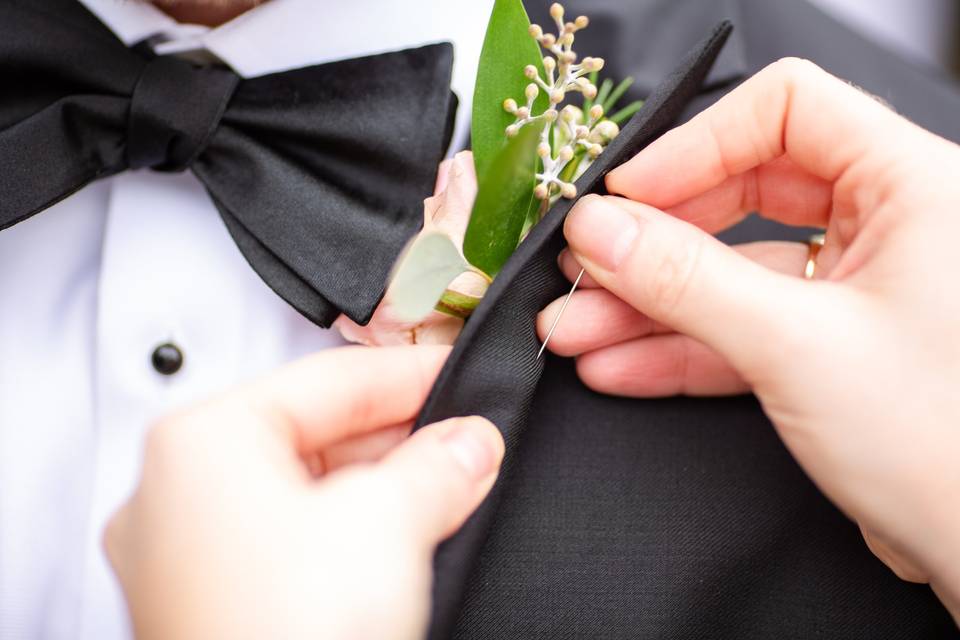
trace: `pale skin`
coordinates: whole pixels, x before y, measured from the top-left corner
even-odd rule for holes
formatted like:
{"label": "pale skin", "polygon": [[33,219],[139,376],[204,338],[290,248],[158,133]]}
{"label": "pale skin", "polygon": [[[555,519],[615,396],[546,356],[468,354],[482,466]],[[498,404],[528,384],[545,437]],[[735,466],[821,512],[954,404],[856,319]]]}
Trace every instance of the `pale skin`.
{"label": "pale skin", "polygon": [[447,354],[448,347],[411,346],[391,348],[353,347],[328,351],[287,366],[252,384],[160,421],[149,433],[140,487],[112,520],[105,534],[105,548],[125,593],[136,637],[141,639],[278,638],[417,638],[425,635],[435,546],[460,526],[491,488],[504,451],[497,428],[481,418],[458,418],[426,427],[408,438],[409,430]]}
{"label": "pale skin", "polygon": [[263,4],[267,0],[152,0],[152,3],[182,23],[199,24],[213,27],[223,24],[259,4]]}
{"label": "pale skin", "polygon": [[[772,65],[689,122],[664,136],[606,178],[610,197],[588,196],[580,201],[564,224],[570,250],[561,256],[561,268],[571,280],[583,265],[589,275],[570,303],[549,345],[556,354],[576,356],[579,376],[589,387],[604,393],[636,397],[724,395],[754,391],[788,449],[819,487],[860,527],[871,550],[904,580],[928,582],[957,620],[960,616],[960,288],[957,241],[960,236],[960,147],[915,126],[869,96],[805,61],[785,60]],[[803,244],[765,242],[728,248],[710,235],[740,221],[751,210],[788,224],[827,229],[813,282],[802,278],[808,250]],[[541,313],[537,327],[543,338],[560,307],[559,299]]]}

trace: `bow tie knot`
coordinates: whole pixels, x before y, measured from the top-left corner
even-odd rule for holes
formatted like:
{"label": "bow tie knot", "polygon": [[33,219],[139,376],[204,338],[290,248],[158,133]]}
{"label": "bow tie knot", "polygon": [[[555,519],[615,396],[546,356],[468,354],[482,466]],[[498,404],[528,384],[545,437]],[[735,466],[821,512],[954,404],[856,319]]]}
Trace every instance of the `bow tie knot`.
{"label": "bow tie knot", "polygon": [[195,66],[183,60],[169,57],[156,57],[146,63],[134,89],[128,115],[127,160],[131,169],[150,167],[162,171],[182,171],[189,167],[205,148],[216,129],[239,81],[239,77],[231,71],[223,68]]}

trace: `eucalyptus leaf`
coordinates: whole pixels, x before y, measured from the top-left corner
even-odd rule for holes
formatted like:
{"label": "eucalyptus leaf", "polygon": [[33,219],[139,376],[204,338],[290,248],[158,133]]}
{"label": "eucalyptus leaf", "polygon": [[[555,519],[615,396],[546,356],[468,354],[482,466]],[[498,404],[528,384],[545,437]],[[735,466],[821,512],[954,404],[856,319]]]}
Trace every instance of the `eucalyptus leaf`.
{"label": "eucalyptus leaf", "polygon": [[535,151],[544,125],[531,123],[523,127],[515,137],[509,139],[507,143],[491,161],[485,175],[480,179],[478,191],[464,239],[464,254],[470,263],[490,276],[494,277],[519,244],[525,221],[536,200],[533,195],[535,175],[539,160]]}
{"label": "eucalyptus leaf", "polygon": [[469,266],[450,237],[442,232],[424,234],[416,238],[408,247],[400,258],[390,286],[390,299],[398,319],[405,322],[419,321],[428,315],[443,295],[448,285],[460,274],[469,270]]}
{"label": "eucalyptus leaf", "polygon": [[[523,71],[526,65],[534,65],[543,77],[542,59],[539,46],[528,32],[530,23],[521,0],[496,0],[489,20],[478,66],[472,107],[471,143],[478,180],[482,181],[489,164],[505,143],[505,128],[513,123],[515,118],[503,109],[503,101],[509,97],[521,104],[525,104],[524,91],[530,80],[525,77]],[[542,91],[534,103],[534,113],[542,113],[548,106],[548,97]]]}

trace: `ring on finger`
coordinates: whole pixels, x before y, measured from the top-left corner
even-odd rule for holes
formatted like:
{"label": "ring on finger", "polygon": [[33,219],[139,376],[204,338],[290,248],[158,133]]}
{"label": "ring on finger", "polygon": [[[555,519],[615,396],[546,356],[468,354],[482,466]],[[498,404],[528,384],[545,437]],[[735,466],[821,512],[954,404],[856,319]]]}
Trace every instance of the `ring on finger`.
{"label": "ring on finger", "polygon": [[817,268],[817,258],[825,242],[825,233],[819,233],[811,236],[808,241],[808,256],[804,271],[804,278],[809,280],[814,279]]}

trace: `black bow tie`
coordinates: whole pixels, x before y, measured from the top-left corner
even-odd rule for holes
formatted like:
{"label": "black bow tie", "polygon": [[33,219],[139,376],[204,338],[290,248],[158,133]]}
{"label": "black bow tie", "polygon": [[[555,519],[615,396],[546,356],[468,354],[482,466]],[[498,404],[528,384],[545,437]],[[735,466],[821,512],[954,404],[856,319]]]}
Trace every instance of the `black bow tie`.
{"label": "black bow tie", "polygon": [[444,44],[326,64],[245,80],[226,68],[195,66],[177,58],[153,57],[128,48],[75,0],[1,0],[0,5],[0,203],[0,231],[48,207],[92,181],[130,169],[191,170],[204,185],[243,255],[269,286],[311,321],[328,327],[341,312],[360,323],[367,322],[382,295],[393,260],[422,223],[422,199],[431,193],[437,167],[449,141],[456,101],[450,90],[452,47]]}

